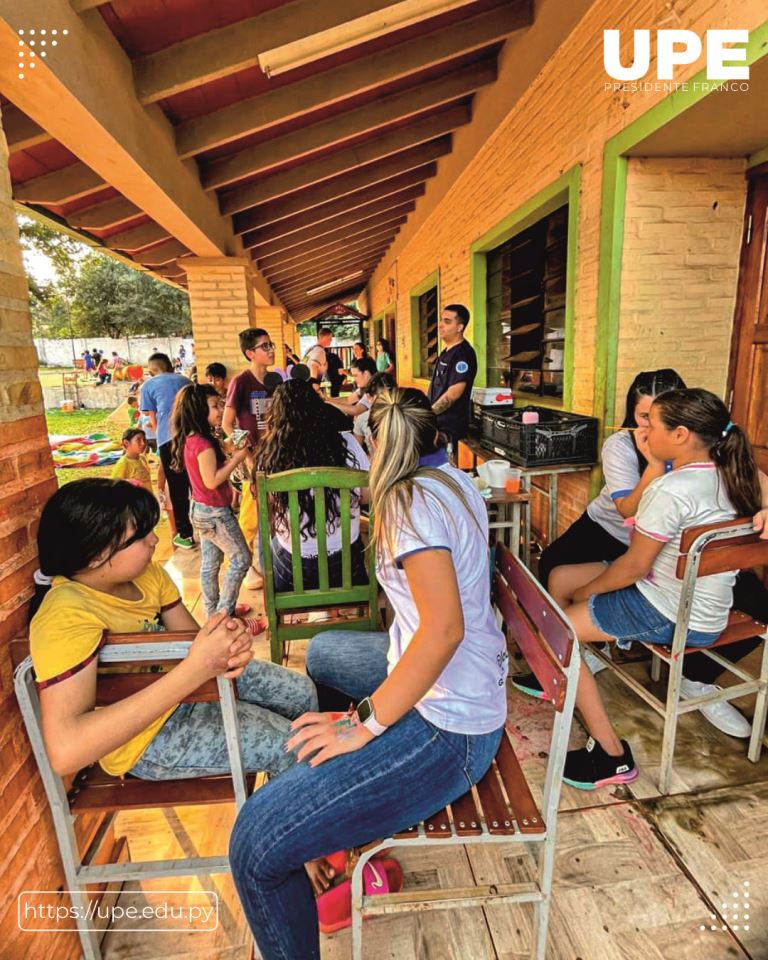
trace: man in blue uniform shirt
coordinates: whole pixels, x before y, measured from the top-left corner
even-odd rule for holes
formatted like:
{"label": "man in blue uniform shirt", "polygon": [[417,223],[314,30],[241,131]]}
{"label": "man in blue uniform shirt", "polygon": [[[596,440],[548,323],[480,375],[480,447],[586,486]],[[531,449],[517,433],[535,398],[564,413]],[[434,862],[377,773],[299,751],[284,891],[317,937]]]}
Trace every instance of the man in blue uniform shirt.
{"label": "man in blue uniform shirt", "polygon": [[439,327],[439,335],[445,346],[437,359],[428,391],[428,397],[437,416],[439,428],[455,447],[458,441],[466,437],[468,432],[472,388],[477,372],[477,359],[474,349],[464,338],[464,332],[470,320],[469,310],[463,304],[448,304],[442,311]]}

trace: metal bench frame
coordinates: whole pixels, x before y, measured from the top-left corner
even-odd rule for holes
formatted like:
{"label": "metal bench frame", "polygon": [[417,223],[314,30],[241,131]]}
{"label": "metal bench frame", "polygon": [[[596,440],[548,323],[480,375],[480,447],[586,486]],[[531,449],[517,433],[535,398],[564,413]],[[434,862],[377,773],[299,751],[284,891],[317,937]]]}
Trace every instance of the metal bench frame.
{"label": "metal bench frame", "polygon": [[[15,669],[14,685],[21,712],[49,803],[67,888],[77,913],[76,919],[84,960],[101,960],[100,932],[89,927],[89,897],[86,885],[153,879],[163,877],[229,872],[230,867],[227,855],[100,865],[91,864],[89,855],[81,857],[74,831],[74,818],[63,780],[50,764],[43,740],[40,701],[30,656]],[[99,653],[99,664],[177,661],[185,657],[194,634],[178,640],[180,633],[174,634],[175,640],[158,633],[141,642],[120,642],[120,635],[111,635]],[[239,811],[247,800],[247,788],[238,735],[238,720],[232,681],[219,677],[216,681],[224,726],[236,807]],[[161,781],[156,786],[168,788],[180,781]]]}
{"label": "metal bench frame", "polygon": [[[715,648],[728,644],[717,640],[714,648],[685,647],[692,603],[704,551],[713,544],[738,538],[741,542],[733,545],[733,549],[751,548],[753,552],[742,566],[747,567],[759,562],[754,552],[765,553],[762,562],[768,562],[768,541],[759,541],[750,521],[738,520],[704,529],[692,542],[686,556],[681,555],[678,562],[678,577],[683,579],[675,631],[671,647],[667,648],[652,644],[642,644],[652,653],[651,680],[660,681],[662,660],[669,666],[669,677],[665,702],[655,696],[623,667],[595,645],[591,647],[593,653],[624,683],[664,719],[659,791],[663,796],[670,792],[678,720],[680,716],[692,712],[709,703],[733,700],[754,693],[756,702],[747,757],[755,764],[760,758],[768,710],[768,633],[765,624],[753,620],[747,622],[753,632],[744,632],[729,642],[735,642],[748,636],[763,636],[763,648],[759,675],[754,677],[718,654]],[[712,694],[680,701],[683,660],[686,653],[703,653],[742,682]]]}
{"label": "metal bench frame", "polygon": [[[496,577],[504,564],[522,578],[529,592],[544,601],[544,616],[554,616],[561,631],[569,636],[568,651],[558,654],[548,645],[546,634],[536,630],[536,621],[528,617],[522,598],[510,594],[529,631],[538,634],[540,647],[553,665],[554,684],[562,683],[560,700],[556,706],[539,823],[515,815],[512,803],[506,805],[508,820],[489,822],[482,803],[472,800],[479,815],[478,835],[468,835],[454,809],[449,817],[448,808],[407,831],[382,840],[362,852],[352,874],[352,930],[353,960],[362,959],[362,925],[364,916],[530,902],[534,907],[533,937],[530,960],[544,960],[553,880],[557,817],[565,761],[574,709],[580,662],[578,643],[570,626],[560,610],[527,569],[503,544],[496,544]],[[455,889],[421,890],[374,896],[363,895],[363,868],[370,859],[384,849],[419,846],[461,846],[476,844],[529,844],[537,865],[537,879],[532,882],[477,885]],[[505,632],[517,641],[524,653],[530,646],[531,640],[516,634],[514,623],[505,622]],[[506,730],[497,757],[509,741]],[[534,672],[540,667],[533,657],[529,661]],[[470,795],[466,795],[448,806],[459,804]],[[492,768],[483,779],[496,776]]]}

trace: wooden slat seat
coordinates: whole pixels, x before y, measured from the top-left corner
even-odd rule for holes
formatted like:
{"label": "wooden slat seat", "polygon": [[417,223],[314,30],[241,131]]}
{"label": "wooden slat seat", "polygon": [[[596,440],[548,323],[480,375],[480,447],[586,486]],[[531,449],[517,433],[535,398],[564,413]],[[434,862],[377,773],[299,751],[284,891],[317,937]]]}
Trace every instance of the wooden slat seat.
{"label": "wooden slat seat", "polygon": [[[128,809],[164,808],[177,806],[234,802],[235,797],[232,778],[230,774],[168,781],[148,781],[131,776],[119,777],[108,775],[99,765],[93,765],[79,772],[67,794],[72,814],[88,812],[105,812]],[[246,779],[249,793],[253,790],[256,774],[249,774]]]}
{"label": "wooden slat seat", "polygon": [[[767,625],[739,611],[732,610],[729,615],[727,626],[715,642],[705,649],[711,649],[728,645],[746,639],[764,634],[768,629]],[[650,644],[644,644],[650,651],[663,659],[669,659],[670,653],[670,646]],[[702,647],[688,646],[684,649],[684,654],[689,654],[701,652]]]}
{"label": "wooden slat seat", "polygon": [[[437,838],[448,836],[477,836],[483,833],[482,820],[491,835],[532,834],[545,833],[546,826],[516,756],[509,732],[505,729],[494,762],[475,788],[480,801],[480,813],[472,790],[422,822],[426,837]],[[411,839],[419,836],[418,824],[395,835],[399,839]]]}

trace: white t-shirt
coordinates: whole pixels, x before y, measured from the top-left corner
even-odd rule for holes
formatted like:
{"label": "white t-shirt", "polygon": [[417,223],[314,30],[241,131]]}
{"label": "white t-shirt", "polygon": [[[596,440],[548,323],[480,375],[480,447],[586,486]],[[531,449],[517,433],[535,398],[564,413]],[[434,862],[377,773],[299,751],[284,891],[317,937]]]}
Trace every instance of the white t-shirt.
{"label": "white t-shirt", "polygon": [[317,365],[320,377],[324,376],[327,371],[328,366],[326,349],[318,343],[309,350],[305,356],[305,362],[308,364],[313,363]]}
{"label": "white t-shirt", "polygon": [[[680,550],[681,533],[685,528],[735,519],[736,514],[715,464],[707,462],[685,465],[653,481],[642,494],[635,521],[635,530],[664,544],[651,570],[636,586],[646,599],[664,616],[674,623],[677,619],[682,582],[676,578],[676,568]],[[690,629],[711,633],[721,632],[725,628],[733,598],[732,590],[737,571],[698,577],[691,606]]]}
{"label": "white t-shirt", "polygon": [[418,478],[410,516],[414,529],[388,532],[392,541],[383,561],[377,565],[378,578],[395,612],[395,619],[390,629],[389,670],[393,669],[408,646],[419,624],[419,617],[402,564],[402,559],[415,552],[432,549],[450,550],[458,582],[466,634],[451,660],[433,686],[415,706],[422,716],[442,729],[463,734],[483,734],[497,730],[504,724],[507,712],[506,687],[508,660],[505,639],[497,624],[491,604],[487,509],[484,500],[467,476],[447,463],[438,467],[458,482],[472,510],[471,516],[448,488],[430,478]]}
{"label": "white t-shirt", "polygon": [[[341,434],[346,443],[348,467],[368,471],[370,464],[368,456],[351,432],[347,431]],[[328,554],[340,552],[342,544],[341,518],[337,517],[334,521],[329,521],[326,527],[326,546]],[[351,499],[350,506],[351,521],[350,528],[350,542],[354,543],[359,538],[360,512],[359,496],[360,490],[356,489]],[[318,557],[317,538],[307,535],[301,539],[301,557]],[[292,552],[290,526],[275,524],[275,536],[279,542],[288,552]],[[310,490],[310,495],[314,500],[314,494]]]}
{"label": "white t-shirt", "polygon": [[601,463],[605,484],[598,495],[587,507],[588,516],[616,539],[628,546],[630,540],[631,527],[624,526],[624,519],[616,508],[615,501],[629,495],[639,483],[640,473],[636,450],[629,431],[622,430],[607,438],[602,446]]}

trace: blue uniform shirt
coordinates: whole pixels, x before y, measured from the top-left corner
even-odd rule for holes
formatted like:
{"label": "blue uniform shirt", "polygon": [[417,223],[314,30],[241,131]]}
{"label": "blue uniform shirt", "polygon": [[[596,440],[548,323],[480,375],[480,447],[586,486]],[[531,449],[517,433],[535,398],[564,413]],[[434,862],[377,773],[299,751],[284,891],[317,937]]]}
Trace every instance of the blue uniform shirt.
{"label": "blue uniform shirt", "polygon": [[459,383],[466,383],[464,393],[452,406],[438,416],[438,427],[453,443],[467,436],[468,431],[472,389],[477,371],[477,358],[473,347],[465,339],[457,344],[442,351],[436,362],[429,388],[428,397],[432,404],[443,395],[450,386]]}
{"label": "blue uniform shirt", "polygon": [[159,447],[171,440],[171,415],[175,396],[181,389],[191,383],[189,379],[179,374],[169,372],[156,375],[148,380],[142,385],[139,402],[139,408],[143,411],[154,411],[157,419],[157,441]]}

